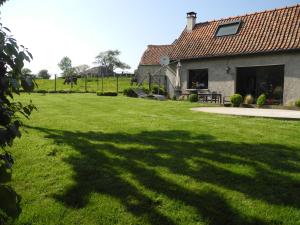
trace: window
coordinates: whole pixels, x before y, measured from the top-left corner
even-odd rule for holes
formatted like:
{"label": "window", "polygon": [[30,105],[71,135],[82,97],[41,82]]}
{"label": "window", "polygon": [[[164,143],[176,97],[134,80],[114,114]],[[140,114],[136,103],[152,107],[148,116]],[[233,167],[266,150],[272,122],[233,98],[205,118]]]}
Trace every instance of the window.
{"label": "window", "polygon": [[190,70],[189,73],[189,86],[187,86],[191,89],[208,89],[208,69],[200,69],[196,70]]}
{"label": "window", "polygon": [[232,22],[224,24],[219,25],[217,29],[216,36],[219,37],[225,36],[234,35],[238,33],[240,27],[241,21],[234,21],[236,22]]}
{"label": "window", "polygon": [[256,98],[263,93],[267,95],[267,104],[281,104],[283,99],[284,83],[284,65],[273,65],[271,66],[244,67],[237,68],[236,92],[244,96],[250,94]]}

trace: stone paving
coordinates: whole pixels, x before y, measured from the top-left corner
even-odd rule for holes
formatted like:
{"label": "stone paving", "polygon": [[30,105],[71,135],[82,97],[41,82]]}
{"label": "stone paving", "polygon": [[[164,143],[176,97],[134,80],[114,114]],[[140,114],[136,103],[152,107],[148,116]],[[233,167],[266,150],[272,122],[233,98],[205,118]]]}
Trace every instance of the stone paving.
{"label": "stone paving", "polygon": [[292,110],[269,109],[248,108],[244,108],[224,107],[200,107],[198,108],[193,108],[190,110],[196,111],[210,113],[220,114],[233,115],[241,116],[262,117],[273,118],[290,119],[299,119],[300,121],[300,111]]}

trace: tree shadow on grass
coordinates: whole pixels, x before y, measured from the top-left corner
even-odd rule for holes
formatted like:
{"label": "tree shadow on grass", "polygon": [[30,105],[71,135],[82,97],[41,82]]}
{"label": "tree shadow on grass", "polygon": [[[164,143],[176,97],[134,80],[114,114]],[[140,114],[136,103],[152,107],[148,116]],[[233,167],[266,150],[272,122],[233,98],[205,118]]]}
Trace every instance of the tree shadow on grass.
{"label": "tree shadow on grass", "polygon": [[[298,194],[300,183],[283,173],[300,173],[299,161],[300,157],[297,149],[289,148],[283,145],[267,144],[250,144],[218,141],[211,135],[194,135],[185,131],[168,131],[142,132],[135,134],[120,133],[76,132],[58,130],[35,127],[28,127],[45,133],[45,137],[52,139],[57,143],[66,143],[81,154],[73,155],[63,159],[72,166],[75,173],[74,178],[75,184],[63,193],[54,197],[69,207],[76,208],[82,208],[87,204],[91,193],[102,193],[119,199],[129,212],[136,216],[146,218],[150,224],[177,224],[174,220],[167,215],[163,215],[158,209],[162,203],[158,200],[153,200],[131,183],[122,178],[122,173],[130,174],[134,179],[147,189],[195,208],[204,221],[211,225],[230,224],[281,224],[282,221],[269,221],[244,215],[232,207],[221,194],[215,191],[192,191],[168,179],[164,178],[157,172],[156,167],[165,168],[174,174],[187,176],[199,182],[204,182],[244,194],[253,200],[262,200],[268,204],[289,206],[300,209],[300,198]],[[253,174],[245,174],[234,169],[240,166],[252,168]],[[189,164],[192,159],[195,168]]]}

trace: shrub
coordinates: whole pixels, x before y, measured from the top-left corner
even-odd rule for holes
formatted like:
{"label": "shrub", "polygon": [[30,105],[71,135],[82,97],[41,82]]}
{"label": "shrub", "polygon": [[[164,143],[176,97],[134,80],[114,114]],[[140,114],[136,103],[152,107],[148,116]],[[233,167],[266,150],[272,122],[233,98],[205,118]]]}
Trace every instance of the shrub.
{"label": "shrub", "polygon": [[149,89],[144,87],[140,88],[147,94],[149,94]]}
{"label": "shrub", "polygon": [[69,93],[69,91],[63,90],[59,90],[56,92],[61,93]]}
{"label": "shrub", "polygon": [[250,95],[247,95],[244,99],[244,104],[251,104],[255,101],[254,100],[253,96],[249,94]]}
{"label": "shrub", "polygon": [[191,94],[189,97],[189,101],[192,102],[198,102],[198,95],[196,94]]}
{"label": "shrub", "polygon": [[300,99],[299,99],[295,101],[295,106],[300,107]]}
{"label": "shrub", "polygon": [[243,101],[243,97],[239,94],[235,94],[230,97],[231,104],[232,102],[233,107],[239,107],[240,105]]}
{"label": "shrub", "polygon": [[153,86],[152,89],[152,93],[155,94],[165,95],[166,93],[166,92],[163,88],[159,88],[159,86]]}
{"label": "shrub", "polygon": [[175,94],[172,98],[173,101],[176,101],[177,99]]}
{"label": "shrub", "polygon": [[36,93],[44,93],[44,94],[49,92],[46,90],[36,90]]}
{"label": "shrub", "polygon": [[96,92],[97,96],[116,96],[119,94],[116,92],[97,92],[97,94]]}
{"label": "shrub", "polygon": [[133,88],[129,87],[131,88],[127,88],[123,90],[123,94],[128,97],[138,97],[136,93],[134,92]]}
{"label": "shrub", "polygon": [[266,95],[265,94],[261,94],[258,98],[257,101],[257,105],[260,106],[264,105],[266,102]]}

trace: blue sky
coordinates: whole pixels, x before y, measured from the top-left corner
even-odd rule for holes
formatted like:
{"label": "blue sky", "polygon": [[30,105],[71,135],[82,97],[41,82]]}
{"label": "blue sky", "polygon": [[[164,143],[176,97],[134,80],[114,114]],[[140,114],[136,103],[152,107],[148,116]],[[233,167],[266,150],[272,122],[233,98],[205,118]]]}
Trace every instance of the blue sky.
{"label": "blue sky", "polygon": [[100,52],[109,49],[118,49],[122,52],[121,59],[135,69],[138,65],[141,56],[148,44],[170,44],[180,35],[186,24],[186,12],[193,11],[198,13],[197,22],[201,22],[259,11],[298,4],[300,4],[300,0],[182,0],[25,0],[9,0],[1,9],[1,22],[10,29],[19,43],[27,46],[34,56],[34,60],[26,66],[36,72],[42,69],[47,69],[52,73],[60,73],[57,64],[63,56],[69,56],[72,60],[74,65],[86,64],[93,66],[94,57]]}

